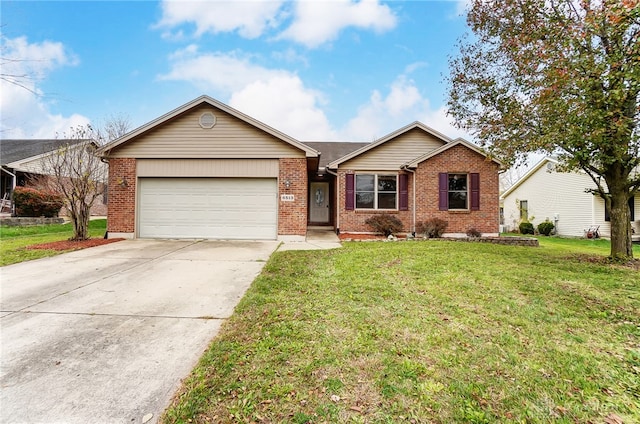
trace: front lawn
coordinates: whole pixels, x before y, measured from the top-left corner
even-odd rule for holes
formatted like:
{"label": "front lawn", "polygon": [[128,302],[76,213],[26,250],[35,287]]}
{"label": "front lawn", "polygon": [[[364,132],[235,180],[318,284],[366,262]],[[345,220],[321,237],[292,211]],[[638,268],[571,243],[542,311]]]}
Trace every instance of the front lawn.
{"label": "front lawn", "polygon": [[472,243],[435,241],[397,242],[351,242],[339,250],[275,252],[212,344],[163,417],[164,422],[217,422],[295,423],[348,422],[360,423],[541,422],[640,422],[640,274],[633,269],[584,259],[594,254],[608,255],[608,246],[581,241],[542,238],[540,248],[517,247]]}
{"label": "front lawn", "polygon": [[[40,225],[35,226],[19,227],[0,226],[0,266],[31,260],[63,253],[65,251],[53,250],[30,250],[24,249],[28,246],[45,243],[64,240],[68,239],[73,236],[73,228],[71,223],[64,224]],[[99,219],[89,221],[89,233],[91,237],[97,237],[102,238],[106,230],[106,219]]]}

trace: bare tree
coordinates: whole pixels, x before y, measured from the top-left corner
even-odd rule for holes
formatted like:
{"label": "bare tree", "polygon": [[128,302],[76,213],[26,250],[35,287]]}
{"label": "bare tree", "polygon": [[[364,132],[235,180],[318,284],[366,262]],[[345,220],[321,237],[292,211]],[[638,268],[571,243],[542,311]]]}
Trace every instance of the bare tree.
{"label": "bare tree", "polygon": [[91,208],[98,197],[104,195],[108,174],[108,168],[94,153],[99,144],[96,140],[95,132],[89,125],[74,127],[62,137],[69,142],[63,144],[56,150],[42,157],[44,172],[49,175],[48,182],[50,189],[62,195],[65,201],[65,205],[74,228],[74,236],[69,240],[85,240],[89,238],[88,227]]}
{"label": "bare tree", "polygon": [[130,117],[125,114],[120,113],[116,114],[112,114],[107,117],[102,127],[97,130],[99,138],[98,141],[102,144],[107,143],[121,137],[127,133],[132,126]]}
{"label": "bare tree", "polygon": [[97,199],[104,194],[107,188],[108,174],[108,167],[95,153],[96,149],[101,145],[125,134],[130,124],[128,118],[121,115],[109,117],[103,129],[94,129],[91,125],[78,126],[63,134],[61,138],[67,141],[51,154],[44,155],[42,159],[44,173],[50,176],[47,180],[50,189],[62,195],[65,200],[65,205],[74,228],[74,234],[71,240],[85,240],[89,238],[88,227],[91,209]]}

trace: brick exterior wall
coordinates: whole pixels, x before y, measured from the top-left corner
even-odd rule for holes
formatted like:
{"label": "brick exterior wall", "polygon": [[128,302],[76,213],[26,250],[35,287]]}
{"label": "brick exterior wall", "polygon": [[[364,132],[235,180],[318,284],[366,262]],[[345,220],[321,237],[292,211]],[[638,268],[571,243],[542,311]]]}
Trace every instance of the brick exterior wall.
{"label": "brick exterior wall", "polygon": [[[278,235],[296,235],[305,236],[307,225],[308,193],[307,170],[306,158],[283,158],[279,160],[278,199]],[[282,201],[280,195],[284,194],[293,195],[295,201]],[[286,188],[286,181],[290,181],[290,186]]]}
{"label": "brick exterior wall", "polygon": [[[135,227],[136,181],[136,158],[109,158],[108,211],[107,231],[113,233],[135,233]],[[126,181],[126,185],[122,183]]]}
{"label": "brick exterior wall", "polygon": [[[417,184],[416,201],[418,207],[416,211],[416,218],[417,222],[437,217],[448,222],[446,233],[460,233],[465,234],[468,229],[472,227],[483,233],[499,233],[499,201],[498,164],[487,159],[478,153],[462,145],[457,145],[419,164],[416,173]],[[438,207],[438,176],[439,172],[456,173],[479,173],[480,181],[480,207],[478,211],[440,211]]]}
{"label": "brick exterior wall", "polygon": [[[498,165],[472,150],[462,145],[457,145],[432,158],[420,163],[415,172],[415,177],[417,182],[416,199],[416,221],[420,222],[435,217],[440,218],[448,222],[446,233],[458,233],[465,234],[468,229],[472,227],[483,233],[499,233],[499,211]],[[456,173],[480,173],[480,209],[476,211],[440,211],[438,207],[438,176],[439,172]],[[409,173],[408,185],[409,199],[409,211],[380,211],[346,210],[345,205],[346,180],[345,174],[355,173],[350,170],[338,170],[339,197],[338,201],[339,227],[341,233],[358,232],[372,232],[371,228],[363,222],[374,214],[389,213],[397,217],[402,221],[405,232],[413,231],[413,193],[414,175]]]}
{"label": "brick exterior wall", "polygon": [[[410,173],[408,178],[409,206],[408,211],[390,210],[346,210],[346,179],[345,174],[354,174],[355,172],[351,170],[338,170],[339,197],[338,202],[339,224],[339,229],[341,233],[347,233],[351,232],[356,233],[368,233],[374,231],[364,222],[369,218],[377,214],[387,213],[396,216],[403,224],[403,232],[410,232],[412,224],[412,215],[413,201],[412,197],[413,189],[413,179]],[[393,172],[382,172],[381,170],[380,174],[390,174]],[[406,173],[402,171],[397,174]],[[361,172],[365,174],[370,172]]]}

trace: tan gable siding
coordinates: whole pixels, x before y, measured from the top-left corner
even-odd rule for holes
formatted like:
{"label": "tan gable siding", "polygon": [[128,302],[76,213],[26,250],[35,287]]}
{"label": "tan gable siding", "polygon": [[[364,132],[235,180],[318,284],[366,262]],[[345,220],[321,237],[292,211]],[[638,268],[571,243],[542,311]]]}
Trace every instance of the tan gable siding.
{"label": "tan gable siding", "polygon": [[375,148],[340,165],[340,168],[355,170],[397,170],[404,164],[432,150],[434,150],[442,146],[444,142],[434,136],[419,129],[415,128]]}
{"label": "tan gable siding", "polygon": [[[109,157],[162,158],[289,158],[305,157],[305,153],[235,117],[209,105],[202,105],[167,122],[112,151]],[[203,129],[199,124],[199,117],[206,111],[212,111],[216,118],[216,125],[210,129]]]}
{"label": "tan gable siding", "polygon": [[137,173],[138,177],[271,177],[276,178],[279,174],[279,163],[278,159],[142,159],[137,161]]}

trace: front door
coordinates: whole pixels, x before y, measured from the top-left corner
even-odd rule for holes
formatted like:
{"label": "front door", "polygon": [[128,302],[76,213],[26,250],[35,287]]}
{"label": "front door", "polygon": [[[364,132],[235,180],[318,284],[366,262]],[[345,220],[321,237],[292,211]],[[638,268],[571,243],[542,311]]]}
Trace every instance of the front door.
{"label": "front door", "polygon": [[310,222],[321,224],[328,224],[330,221],[329,182],[312,182],[310,185],[310,203],[309,207],[310,215]]}

